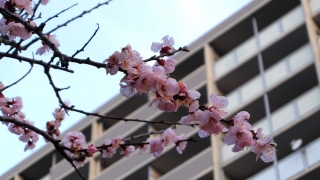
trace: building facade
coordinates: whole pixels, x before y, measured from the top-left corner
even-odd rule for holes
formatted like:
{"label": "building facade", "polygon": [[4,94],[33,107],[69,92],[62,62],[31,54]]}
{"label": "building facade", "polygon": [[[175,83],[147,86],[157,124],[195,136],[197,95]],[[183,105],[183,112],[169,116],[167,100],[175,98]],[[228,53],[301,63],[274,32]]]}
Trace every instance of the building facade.
{"label": "building facade", "polygon": [[[179,126],[175,130],[177,134],[184,133],[189,137],[194,136],[198,143],[190,142],[182,155],[178,154],[173,146],[168,146],[158,159],[149,154],[140,155],[138,150],[134,152],[128,157],[117,155],[110,159],[102,159],[100,154],[96,154],[93,158],[88,159],[80,172],[91,180],[119,179],[159,179],[163,180],[206,179],[226,180],[241,179],[307,179],[318,179],[320,175],[320,88],[319,84],[320,76],[320,51],[319,47],[320,7],[320,0],[258,0],[252,2],[197,40],[189,46],[191,53],[180,53],[174,57],[178,62],[176,70],[170,75],[178,80],[186,83],[189,89],[196,89],[201,93],[200,104],[207,104],[209,95],[213,92],[227,97],[229,101],[229,115],[224,119],[229,119],[238,112],[242,110],[248,111],[251,115],[250,122],[255,130],[261,126],[266,134],[272,134],[277,145],[276,160],[271,163],[265,163],[260,160],[255,161],[255,154],[247,150],[236,153],[231,153],[231,146],[226,146],[223,142],[223,135],[209,138],[200,139],[197,134],[197,128]],[[80,178],[69,163],[56,152],[50,143],[3,175],[0,179],[19,180],[32,180],[36,179],[51,180],[71,180]],[[92,117],[86,117],[68,131],[80,131],[84,133],[89,144],[101,145],[106,138],[116,137],[120,132],[123,138],[149,131],[167,128],[163,125],[151,125],[140,123],[117,121]],[[100,113],[111,116],[143,119],[151,121],[179,121],[186,113],[183,108],[174,113],[164,113],[148,107],[150,100],[149,95],[135,96],[129,99],[119,95],[96,110]],[[302,139],[302,146],[296,150],[292,150],[291,141]]]}

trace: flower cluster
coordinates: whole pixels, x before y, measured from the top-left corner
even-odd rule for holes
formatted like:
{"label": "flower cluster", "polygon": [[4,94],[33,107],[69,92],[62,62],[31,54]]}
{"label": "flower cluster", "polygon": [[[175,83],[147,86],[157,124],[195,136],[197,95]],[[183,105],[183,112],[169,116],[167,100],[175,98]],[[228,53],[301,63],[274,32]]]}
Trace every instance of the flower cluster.
{"label": "flower cluster", "polygon": [[[33,122],[26,119],[25,118],[25,114],[20,111],[23,107],[22,98],[20,97],[11,98],[5,97],[0,91],[0,110],[3,116],[6,117],[13,118],[19,121],[32,125],[34,125],[34,123]],[[35,144],[38,140],[38,134],[31,130],[25,127],[17,125],[13,123],[6,123],[4,122],[2,123],[8,126],[8,130],[12,133],[19,135],[19,140],[26,143],[24,150],[25,151],[29,149],[33,149],[35,146]],[[4,85],[0,81],[0,90],[4,89]]]}
{"label": "flower cluster", "polygon": [[[159,157],[166,146],[171,143],[174,143],[179,154],[182,154],[182,151],[186,148],[187,142],[188,141],[182,141],[185,135],[183,134],[182,134],[178,136],[175,133],[171,128],[168,128],[162,133],[161,138],[155,138],[151,140],[149,138],[147,141],[150,145],[150,154],[151,152],[154,156],[155,157]],[[145,145],[141,147],[140,146],[140,151],[144,151],[148,149],[148,147],[149,146]]]}
{"label": "flower cluster", "polygon": [[[164,59],[156,59],[155,64],[151,67],[145,63],[139,53],[128,45],[119,52],[117,51],[110,56],[109,59],[105,60],[107,73],[113,75],[121,70],[125,75],[121,81],[120,86],[120,91],[125,97],[130,98],[136,93],[140,94],[145,93],[153,92],[156,96],[151,102],[150,106],[154,105],[160,110],[168,112],[176,111],[181,105],[187,108],[189,115],[185,116],[180,119],[180,124],[186,124],[199,123],[198,135],[202,138],[213,135],[217,135],[222,132],[226,132],[225,143],[229,145],[233,145],[232,152],[238,152],[242,150],[246,147],[252,147],[254,152],[260,155],[261,153],[257,150],[259,146],[262,153],[261,157],[263,161],[269,162],[273,160],[273,155],[276,144],[271,142],[272,137],[258,137],[253,130],[250,130],[251,126],[246,120],[251,116],[245,111],[238,113],[229,123],[221,118],[227,114],[228,99],[222,96],[218,96],[214,93],[210,95],[210,99],[211,107],[199,106],[200,92],[193,90],[188,90],[187,85],[182,82],[178,82],[168,75],[175,70],[176,60],[170,58]],[[175,50],[173,46],[174,44],[174,39],[168,36],[164,36],[161,42],[153,42],[151,46],[151,50],[160,53],[161,57],[173,55]],[[150,141],[151,151],[158,158],[167,142],[165,138],[161,139],[157,138]],[[177,141],[169,138],[170,142]],[[175,139],[177,137],[171,134]]]}
{"label": "flower cluster", "polygon": [[[103,158],[112,158],[120,147],[122,149],[120,153],[127,157],[136,149],[135,146],[130,144],[129,142],[125,142],[121,137],[122,136],[117,136],[111,139],[106,139],[102,145],[97,147],[92,144],[85,148],[86,146],[85,136],[80,132],[68,132],[66,136],[63,141],[63,145],[67,148],[65,151],[72,160],[75,166],[83,166],[84,160],[88,157],[92,157],[95,152],[101,152]],[[174,143],[179,154],[182,154],[183,150],[186,148],[187,142],[184,138],[184,134],[177,136],[174,131],[170,127],[161,134],[161,138],[155,138],[151,140],[148,137],[147,141],[140,143],[135,143],[135,145],[139,145],[140,149],[140,153],[149,150],[155,157],[159,157],[162,153],[165,147],[171,143]]]}
{"label": "flower cluster", "polygon": [[[9,41],[10,40],[14,40],[18,37],[24,40],[25,40],[29,39],[32,35],[33,32],[27,30],[23,24],[17,22],[16,23],[14,19],[9,17],[3,16],[0,20],[0,34],[3,36],[8,36]],[[0,7],[6,9],[17,16],[20,16],[19,11],[24,10],[26,11],[28,15],[32,15],[33,13],[33,9],[32,5],[31,0],[0,0]],[[43,46],[39,48],[36,52],[37,55],[41,55],[46,52],[49,52],[50,48],[48,45],[47,45],[42,41]],[[61,45],[60,44],[54,35],[46,35],[46,36],[57,48]],[[32,26],[36,27],[38,25],[37,24],[29,19],[27,22]],[[49,0],[41,0],[41,5],[45,5],[47,4]]]}
{"label": "flower cluster", "polygon": [[[60,139],[60,132],[59,128],[61,125],[61,123],[64,119],[66,114],[66,110],[62,108],[55,108],[55,109],[52,114],[55,119],[56,120],[48,121],[47,120],[46,127],[46,133],[50,135],[51,136],[55,137],[56,139]],[[67,107],[69,103],[68,102],[64,102],[64,103]]]}

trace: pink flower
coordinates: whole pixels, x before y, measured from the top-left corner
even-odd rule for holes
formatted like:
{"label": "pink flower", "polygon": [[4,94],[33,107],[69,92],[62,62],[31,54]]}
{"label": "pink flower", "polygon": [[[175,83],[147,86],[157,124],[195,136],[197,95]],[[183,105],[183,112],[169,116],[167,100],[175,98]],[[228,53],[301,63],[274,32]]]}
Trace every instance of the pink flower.
{"label": "pink flower", "polygon": [[[46,52],[49,52],[51,48],[42,41],[42,44],[43,46],[37,49],[36,54],[36,55],[40,55],[40,56]],[[55,38],[57,36],[53,35],[46,35],[49,40],[56,46],[57,49],[60,45],[59,41]]]}
{"label": "pink flower", "polygon": [[209,136],[213,134],[217,135],[225,129],[226,127],[220,123],[221,118],[220,115],[215,112],[211,112],[207,110],[198,113],[199,125],[198,135],[202,138]]}
{"label": "pink flower", "polygon": [[119,56],[120,52],[116,51],[109,57],[109,59],[104,60],[104,63],[109,63],[106,66],[107,75],[109,73],[111,74],[109,75],[114,75],[118,72],[120,64],[118,56]]}
{"label": "pink flower", "polygon": [[36,146],[34,142],[30,141],[28,141],[24,149],[24,151],[27,151],[29,148],[31,150]]}
{"label": "pink flower", "polygon": [[250,131],[251,127],[251,123],[250,125],[246,120],[250,118],[250,114],[246,111],[242,111],[233,117],[233,124],[229,129],[228,133],[225,136],[225,144],[230,145],[234,144],[234,146],[232,149],[233,152],[237,152],[241,150],[246,146],[249,147],[255,144],[255,141],[254,141],[252,132]]}
{"label": "pink flower", "polygon": [[153,99],[149,106],[151,107],[154,103],[156,107],[160,110],[168,112],[172,112],[177,111],[178,107],[179,107],[179,103],[176,101],[167,100],[161,97],[155,97],[157,98]]}
{"label": "pink flower", "polygon": [[170,128],[166,129],[162,134],[162,141],[164,146],[166,146],[170,143],[175,143],[177,141],[177,137],[174,131]]}
{"label": "pink flower", "polygon": [[126,84],[120,83],[120,91],[122,95],[128,98],[132,97],[135,93],[136,91],[137,90],[133,87],[134,85],[134,83],[128,83]]}
{"label": "pink flower", "polygon": [[[116,153],[116,149],[111,147],[112,146],[105,148],[104,148],[102,153],[102,157],[105,158],[112,158],[115,153]],[[112,140],[108,139],[106,139],[103,144],[103,146],[107,146],[112,144]]]}
{"label": "pink flower", "polygon": [[141,74],[137,80],[134,86],[136,89],[140,94],[149,92],[150,91],[155,91],[158,80],[157,76],[152,72],[145,72]]}
{"label": "pink flower", "polygon": [[12,123],[10,123],[8,127],[8,130],[12,133],[19,135],[24,134],[25,133],[24,129],[20,126],[16,125]]}
{"label": "pink flower", "polygon": [[2,28],[1,33],[3,35],[7,35],[5,34],[9,33],[9,40],[12,40],[16,38],[16,37],[20,37],[21,39],[25,40],[31,37],[32,35],[32,33],[28,32],[25,28],[21,23],[9,22],[6,26]]}
{"label": "pink flower", "polygon": [[44,5],[45,5],[50,1],[48,0],[41,0],[41,4]]}
{"label": "pink flower", "polygon": [[167,78],[169,79],[163,78],[162,78],[158,80],[157,85],[156,87],[159,94],[160,95],[164,98],[170,100],[174,98],[172,97],[178,93],[180,89],[178,84],[176,80],[172,78]]}
{"label": "pink flower", "polygon": [[85,144],[85,137],[82,132],[68,132],[66,135],[65,139],[63,141],[63,145],[69,148],[76,150],[80,150],[84,148]]}
{"label": "pink flower", "polygon": [[256,137],[260,138],[258,139],[257,139],[255,144],[252,146],[251,147],[252,152],[256,153],[257,154],[256,158],[256,162],[259,157],[265,162],[271,162],[274,160],[275,154],[275,148],[277,145],[276,143],[272,143],[271,140],[274,138],[271,136],[263,136],[261,132],[262,131],[262,127],[257,130],[257,134]]}
{"label": "pink flower", "polygon": [[87,156],[89,157],[93,156],[94,153],[97,152],[97,149],[92,143],[89,147],[88,145],[87,152]]}
{"label": "pink flower", "polygon": [[56,120],[61,122],[65,117],[65,113],[66,114],[64,110],[61,108],[55,108],[55,109],[52,114]]}
{"label": "pink flower", "polygon": [[163,70],[165,74],[167,74],[171,73],[175,70],[175,66],[177,62],[176,60],[169,58],[166,60],[160,60],[160,63],[156,62],[155,63],[153,67],[154,70],[157,67],[163,67]]}
{"label": "pink flower", "polygon": [[169,39],[169,35],[167,35],[162,38],[162,43],[154,42],[152,43],[151,50],[156,53],[157,52],[160,50],[160,54],[169,54],[171,49],[173,49],[173,47],[174,43],[175,43],[173,38],[171,36]]}
{"label": "pink flower", "polygon": [[224,109],[226,108],[228,104],[228,99],[223,96],[216,96],[216,94],[214,93],[210,95],[210,101],[212,105],[213,106],[209,109],[212,111],[215,111],[217,113],[221,116],[225,116],[227,115],[227,111]]}
{"label": "pink flower", "polygon": [[162,142],[159,138],[156,138],[150,141],[150,153],[153,153],[154,157],[159,157],[162,153],[163,149],[164,151],[164,146]]}
{"label": "pink flower", "polygon": [[179,122],[182,124],[190,124],[190,123],[198,121],[198,112],[202,112],[199,110],[196,111],[187,116],[183,116],[180,120]]}
{"label": "pink flower", "polygon": [[141,63],[142,63],[142,58],[138,52],[132,49],[130,45],[127,45],[125,48],[124,47],[118,57],[119,58],[119,62],[121,62],[121,63],[120,67],[125,70],[129,70],[131,68],[136,66]]}
{"label": "pink flower", "polygon": [[73,163],[76,167],[83,167],[84,163],[84,161],[80,161],[74,160]]}
{"label": "pink flower", "polygon": [[[147,144],[140,144],[140,154],[141,156],[142,152],[145,152],[148,148],[149,150],[149,145]],[[150,141],[150,138],[149,138],[145,141],[148,142]]]}
{"label": "pink flower", "polygon": [[124,143],[124,140],[123,142],[121,136],[117,135],[119,136],[113,138],[112,141],[112,148],[116,149],[120,147],[121,146],[119,145]]}
{"label": "pink flower", "polygon": [[135,147],[130,145],[131,146],[126,146],[125,145],[124,150],[122,150],[120,154],[122,154],[127,157],[129,157],[129,154],[135,150]]}
{"label": "pink flower", "polygon": [[16,97],[12,102],[12,108],[11,108],[13,112],[17,112],[21,110],[23,107],[22,98],[20,97]]}
{"label": "pink flower", "polygon": [[187,141],[181,141],[179,140],[183,140],[185,136],[185,134],[180,134],[182,135],[177,136],[178,141],[176,143],[176,150],[177,150],[179,154],[183,154],[182,153],[186,147],[187,143]]}
{"label": "pink flower", "polygon": [[5,87],[3,83],[1,81],[0,83],[0,90],[4,89]]}
{"label": "pink flower", "polygon": [[15,3],[16,7],[21,10],[24,9],[25,9],[28,14],[31,15],[33,14],[31,5],[31,1],[29,0],[11,0],[12,3]]}

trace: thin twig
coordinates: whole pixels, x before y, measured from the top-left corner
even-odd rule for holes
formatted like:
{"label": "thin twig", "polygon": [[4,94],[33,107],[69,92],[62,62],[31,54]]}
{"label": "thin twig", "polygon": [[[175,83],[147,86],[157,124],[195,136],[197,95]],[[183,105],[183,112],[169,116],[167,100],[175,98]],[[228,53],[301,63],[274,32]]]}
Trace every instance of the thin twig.
{"label": "thin twig", "polygon": [[33,63],[31,63],[31,66],[27,73],[15,82],[10,85],[5,87],[6,88],[0,89],[0,93],[7,89],[16,84],[26,77],[31,71],[33,67]]}
{"label": "thin twig", "polygon": [[[33,11],[33,13],[30,19],[31,20],[35,20],[33,19],[41,2],[41,0],[38,0],[38,3],[34,6]],[[40,14],[41,14],[41,13],[40,12]]]}
{"label": "thin twig", "polygon": [[94,33],[91,37],[80,50],[77,50],[74,55],[71,56],[71,58],[73,58],[79,53],[82,51],[84,51],[85,46],[86,47],[96,34],[99,29],[100,28],[98,22],[97,24],[98,28],[96,29]]}
{"label": "thin twig", "polygon": [[146,62],[154,60],[158,60],[157,61],[166,56],[171,56],[177,53],[178,52],[182,51],[189,52],[190,52],[187,46],[183,46],[185,47],[180,47],[176,50],[171,52],[168,54],[162,54],[158,56],[155,55],[147,59],[146,59],[142,61]]}
{"label": "thin twig", "polygon": [[68,10],[77,5],[79,4],[77,3],[75,4],[74,4],[71,6],[65,9],[53,16],[49,18],[45,21],[43,23],[45,24],[52,19],[57,17],[64,12]]}

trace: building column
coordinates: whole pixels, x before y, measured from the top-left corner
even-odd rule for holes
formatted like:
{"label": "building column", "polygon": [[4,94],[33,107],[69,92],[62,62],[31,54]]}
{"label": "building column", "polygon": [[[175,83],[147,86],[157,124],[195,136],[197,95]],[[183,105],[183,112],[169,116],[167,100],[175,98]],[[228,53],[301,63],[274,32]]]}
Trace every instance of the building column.
{"label": "building column", "polygon": [[319,32],[319,28],[316,24],[313,19],[311,10],[309,0],[300,0],[303,8],[305,19],[307,31],[309,39],[313,53],[314,57],[316,70],[317,74],[318,82],[320,82],[320,53],[318,41]]}
{"label": "building column", "polygon": [[[95,140],[97,138],[98,138],[101,133],[101,128],[102,124],[97,121],[93,121],[91,125],[91,142]],[[88,163],[89,163],[89,179],[93,179],[98,173],[99,172],[98,169],[98,165],[96,164],[100,163],[96,161],[94,157],[91,157]]]}
{"label": "building column", "polygon": [[[213,66],[215,55],[214,51],[213,50],[208,43],[204,47],[204,54],[206,71],[207,83],[207,98],[209,103],[210,101],[210,94],[218,91],[218,89],[214,82],[214,71]],[[219,140],[220,142],[220,138],[221,134],[216,136],[212,136],[210,137],[211,141],[212,159],[213,169],[213,175],[214,179],[218,180],[223,179],[221,167],[220,145]]]}

